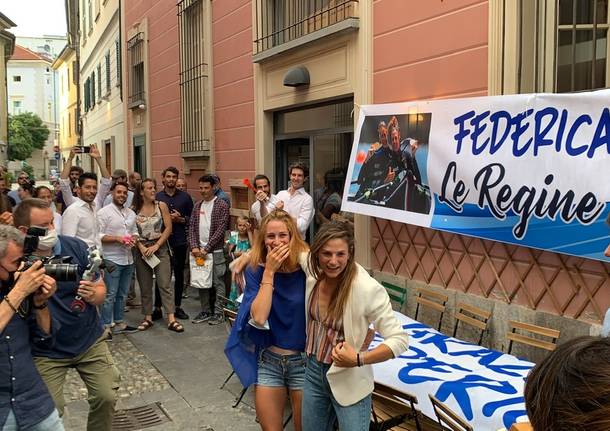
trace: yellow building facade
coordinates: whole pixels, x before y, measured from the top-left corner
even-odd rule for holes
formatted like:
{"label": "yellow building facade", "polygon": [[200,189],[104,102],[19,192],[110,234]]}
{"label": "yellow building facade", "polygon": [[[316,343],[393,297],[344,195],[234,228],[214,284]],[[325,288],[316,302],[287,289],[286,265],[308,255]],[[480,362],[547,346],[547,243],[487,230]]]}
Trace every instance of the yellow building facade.
{"label": "yellow building facade", "polygon": [[78,135],[77,84],[77,76],[75,76],[76,66],[76,54],[74,50],[67,45],[60,54],[53,64],[53,68],[58,72],[59,90],[58,108],[59,114],[59,151],[62,161],[68,157],[71,148],[77,144],[78,140]]}

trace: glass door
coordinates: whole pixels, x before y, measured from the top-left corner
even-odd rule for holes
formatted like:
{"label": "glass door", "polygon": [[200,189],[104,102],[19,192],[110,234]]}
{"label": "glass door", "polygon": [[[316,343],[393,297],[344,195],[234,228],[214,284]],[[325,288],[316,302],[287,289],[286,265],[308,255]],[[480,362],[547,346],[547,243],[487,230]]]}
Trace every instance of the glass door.
{"label": "glass door", "polygon": [[313,225],[313,235],[320,225],[330,220],[334,214],[339,214],[341,207],[341,203],[353,138],[353,133],[337,133],[312,136],[313,145],[312,164],[310,168],[310,178],[312,194],[314,201],[315,215]]}

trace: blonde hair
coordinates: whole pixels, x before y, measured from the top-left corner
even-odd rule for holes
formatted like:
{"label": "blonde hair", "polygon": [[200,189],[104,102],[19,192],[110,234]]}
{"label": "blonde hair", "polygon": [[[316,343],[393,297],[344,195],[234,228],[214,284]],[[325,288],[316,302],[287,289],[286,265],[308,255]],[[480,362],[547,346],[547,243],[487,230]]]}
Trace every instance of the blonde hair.
{"label": "blonde hair", "polygon": [[338,239],[345,241],[348,247],[348,261],[346,267],[340,275],[337,289],[333,292],[328,309],[327,318],[328,321],[337,320],[342,318],[347,301],[351,293],[353,283],[356,276],[357,268],[354,256],[355,249],[353,229],[352,224],[345,220],[334,220],[321,226],[313,241],[310,251],[310,259],[309,266],[315,278],[320,281],[324,279],[325,275],[319,263],[319,255],[323,247],[331,240]]}
{"label": "blonde hair", "polygon": [[270,213],[261,220],[259,231],[254,240],[252,246],[250,263],[253,267],[266,262],[267,252],[267,248],[265,244],[265,239],[268,224],[273,221],[278,221],[285,224],[289,233],[290,238],[289,247],[289,255],[280,268],[279,272],[286,272],[294,270],[298,265],[298,258],[300,253],[306,252],[308,248],[306,243],[302,240],[297,228],[296,224],[293,218],[285,211],[276,209]]}

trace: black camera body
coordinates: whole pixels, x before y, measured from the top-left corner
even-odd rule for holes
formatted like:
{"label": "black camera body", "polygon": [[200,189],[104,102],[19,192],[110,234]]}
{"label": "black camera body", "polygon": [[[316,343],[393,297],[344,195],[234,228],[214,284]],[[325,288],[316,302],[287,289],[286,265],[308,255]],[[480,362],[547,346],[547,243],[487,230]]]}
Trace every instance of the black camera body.
{"label": "black camera body", "polygon": [[45,269],[45,273],[53,278],[57,281],[79,281],[78,264],[71,264],[72,258],[70,257],[55,256],[43,257],[32,255],[38,249],[39,237],[47,235],[47,229],[38,227],[29,227],[24,240],[24,255],[23,259],[24,265],[21,271],[24,271],[31,267],[37,261],[42,261]]}

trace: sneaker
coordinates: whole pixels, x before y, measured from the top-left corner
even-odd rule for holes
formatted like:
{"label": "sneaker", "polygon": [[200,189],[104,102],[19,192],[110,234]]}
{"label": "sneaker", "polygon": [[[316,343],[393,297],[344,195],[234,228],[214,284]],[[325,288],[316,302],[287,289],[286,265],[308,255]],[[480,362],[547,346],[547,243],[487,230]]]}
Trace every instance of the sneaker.
{"label": "sneaker", "polygon": [[154,321],[162,319],[163,315],[161,309],[157,308],[155,308],[152,314],[152,320]]}
{"label": "sneaker", "polygon": [[193,324],[198,324],[203,323],[209,320],[212,316],[210,313],[206,312],[200,312],[192,321]]}
{"label": "sneaker", "polygon": [[208,320],[208,324],[211,325],[217,325],[223,323],[224,323],[224,316],[221,314],[216,314]]}
{"label": "sneaker", "polygon": [[188,293],[186,291],[182,294],[182,298],[184,299],[188,299],[189,297]]}
{"label": "sneaker", "polygon": [[174,314],[177,319],[186,320],[190,319],[189,318],[188,314],[186,314],[182,308],[178,307],[177,307]]}
{"label": "sneaker", "polygon": [[138,328],[128,325],[117,325],[113,328],[112,333],[115,334],[125,334],[138,332]]}

